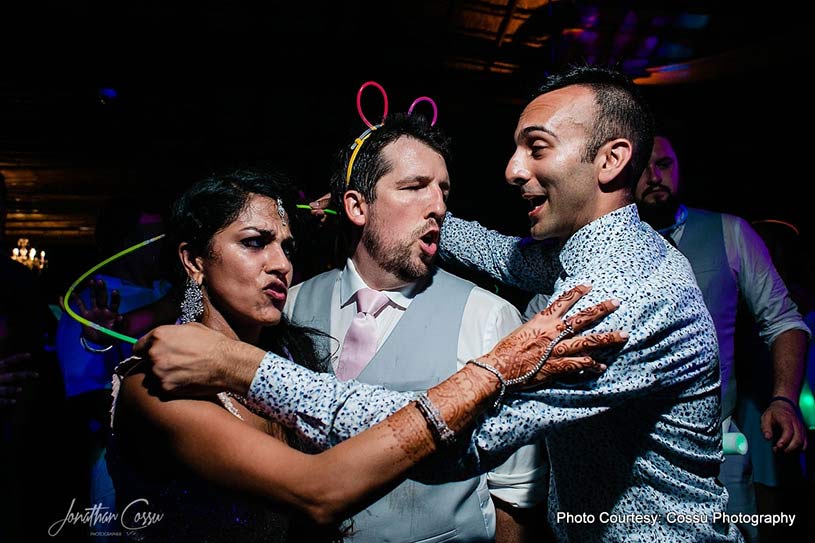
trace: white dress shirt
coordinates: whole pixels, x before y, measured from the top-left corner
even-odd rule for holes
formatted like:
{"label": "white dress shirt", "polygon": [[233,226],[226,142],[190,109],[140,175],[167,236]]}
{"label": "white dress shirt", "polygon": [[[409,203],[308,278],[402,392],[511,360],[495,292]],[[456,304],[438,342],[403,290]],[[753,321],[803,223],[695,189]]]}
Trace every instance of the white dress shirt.
{"label": "white dress shirt", "polygon": [[[473,287],[466,303],[458,338],[457,355],[457,369],[461,369],[467,361],[487,353],[504,337],[521,325],[522,321],[518,310],[507,301],[479,287]],[[488,473],[487,478],[490,494],[516,507],[531,507],[545,498],[546,487],[545,482],[546,468],[541,466],[539,445],[528,445],[521,448],[504,463]],[[331,366],[336,370],[344,337],[357,311],[354,295],[359,289],[368,287],[357,271],[353,261],[349,258],[339,276],[332,292],[330,323]],[[382,291],[391,301],[376,315],[376,323],[379,333],[377,350],[383,345],[422,286],[420,279],[399,289]],[[296,301],[300,285],[290,288],[284,312],[290,318]]]}

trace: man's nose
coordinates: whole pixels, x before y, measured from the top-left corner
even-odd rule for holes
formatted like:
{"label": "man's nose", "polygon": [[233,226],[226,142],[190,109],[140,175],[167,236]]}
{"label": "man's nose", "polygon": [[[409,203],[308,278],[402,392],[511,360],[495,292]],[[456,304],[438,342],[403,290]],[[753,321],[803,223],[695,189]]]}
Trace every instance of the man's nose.
{"label": "man's nose", "polygon": [[440,219],[445,215],[447,208],[444,193],[441,187],[435,186],[433,189],[427,215]]}
{"label": "man's nose", "polygon": [[661,177],[659,168],[655,165],[649,165],[646,171],[648,180],[648,182],[652,184],[656,184],[661,181]]}
{"label": "man's nose", "polygon": [[521,186],[528,182],[531,177],[531,172],[526,168],[522,159],[518,155],[517,151],[510,159],[505,170],[505,174],[506,180],[510,185]]}

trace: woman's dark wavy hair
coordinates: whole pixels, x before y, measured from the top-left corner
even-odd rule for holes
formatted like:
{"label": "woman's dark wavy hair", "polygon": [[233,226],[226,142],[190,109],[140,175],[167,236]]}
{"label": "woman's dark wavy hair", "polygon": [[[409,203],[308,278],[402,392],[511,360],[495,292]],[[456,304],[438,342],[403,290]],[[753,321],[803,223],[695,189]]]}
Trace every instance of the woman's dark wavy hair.
{"label": "woman's dark wavy hair", "polygon": [[[291,223],[296,217],[294,211],[296,189],[287,177],[279,173],[257,169],[238,169],[212,175],[195,183],[178,198],[173,205],[167,229],[168,249],[174,252],[181,242],[189,243],[194,253],[211,256],[213,237],[237,219],[247,205],[251,195],[256,194],[274,199],[281,198]],[[323,372],[328,371],[328,361],[319,357],[313,338],[326,335],[317,330],[296,325],[283,316],[277,326],[264,328],[258,346],[285,356],[289,355],[294,361],[312,370]],[[180,290],[186,279],[186,275],[176,255],[172,271],[176,288]]]}

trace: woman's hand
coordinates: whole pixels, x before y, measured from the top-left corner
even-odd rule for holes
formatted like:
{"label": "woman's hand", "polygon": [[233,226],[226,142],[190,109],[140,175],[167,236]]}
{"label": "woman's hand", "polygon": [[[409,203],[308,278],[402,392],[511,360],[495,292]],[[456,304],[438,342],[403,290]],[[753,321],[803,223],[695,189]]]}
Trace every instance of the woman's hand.
{"label": "woman's hand", "polygon": [[[487,364],[498,370],[506,381],[529,376],[515,387],[526,388],[543,385],[566,375],[578,374],[584,371],[596,374],[605,370],[606,366],[596,362],[584,353],[592,349],[605,348],[625,343],[629,335],[622,331],[598,333],[575,337],[569,337],[592,325],[619,307],[619,301],[607,300],[584,310],[564,320],[563,315],[592,287],[585,285],[578,285],[560,296],[546,308],[497,344],[491,352],[479,358],[479,362]],[[550,351],[547,359],[538,372],[533,373],[546,351]],[[560,336],[560,340],[550,350],[550,344]]]}

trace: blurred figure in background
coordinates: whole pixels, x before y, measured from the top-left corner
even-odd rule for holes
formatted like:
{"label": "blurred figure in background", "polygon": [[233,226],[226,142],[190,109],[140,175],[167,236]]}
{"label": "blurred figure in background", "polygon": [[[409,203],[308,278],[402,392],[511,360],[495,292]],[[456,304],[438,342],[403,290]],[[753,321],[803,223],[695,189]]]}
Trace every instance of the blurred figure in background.
{"label": "blurred figure in background", "polygon": [[[802,381],[805,353],[809,332],[775,267],[762,240],[744,219],[735,216],[686,207],[681,201],[681,180],[677,155],[670,139],[656,135],[650,160],[635,189],[635,197],[641,218],[667,238],[688,258],[715,324],[718,338],[721,369],[723,431],[758,436],[748,443],[751,448],[761,447],[764,441],[771,442],[773,452],[795,453],[806,445],[806,436],[797,403]],[[758,333],[772,354],[772,394],[761,407],[760,428],[740,428],[732,421],[739,395],[736,382],[735,339],[739,299],[744,299],[747,308],[758,326]],[[756,502],[749,451],[747,455],[727,454],[718,476],[729,492],[728,512],[756,513]],[[757,526],[739,525],[749,541],[759,541]],[[742,373],[753,372],[752,363],[750,368],[741,366]]]}
{"label": "blurred figure in background", "polygon": [[[0,260],[0,484],[4,491],[0,493],[0,541],[24,541],[45,532],[49,523],[64,514],[67,491],[65,463],[59,455],[49,456],[49,462],[38,461],[46,454],[65,441],[62,384],[53,354],[49,349],[49,332],[53,330],[51,317],[36,275],[24,266],[12,260],[5,248]],[[4,175],[0,174],[0,242],[5,230],[7,191]]]}
{"label": "blurred figure in background", "polygon": [[[105,452],[109,431],[110,393],[113,369],[118,362],[131,355],[132,345],[114,338],[82,325],[64,312],[60,319],[57,330],[57,353],[64,380],[71,425],[72,442],[71,455],[77,467],[73,485],[78,507],[91,507],[97,503],[115,510],[115,493],[105,464]],[[171,284],[161,276],[161,240],[118,259],[104,267],[68,301],[76,312],[91,321],[131,336],[138,336],[151,326],[154,320],[161,322],[172,321],[174,313],[164,319],[151,314],[156,302],[167,297]],[[95,231],[96,261],[101,261],[131,246],[164,233],[163,211],[152,201],[122,197],[113,200],[99,213]],[[150,307],[149,312],[133,313],[137,309]],[[120,317],[119,312],[129,314],[127,318]]]}
{"label": "blurred figure in background", "polygon": [[[747,436],[751,446],[750,452],[759,513],[795,513],[802,520],[794,525],[794,531],[778,526],[759,526],[762,543],[770,543],[804,539],[804,534],[813,532],[807,529],[807,519],[813,519],[813,512],[806,509],[807,494],[813,494],[813,484],[806,481],[804,456],[800,454],[780,455],[773,453],[772,444],[762,438],[760,426],[761,410],[773,396],[772,383],[773,365],[772,354],[758,335],[758,326],[746,315],[740,312],[736,341],[736,370],[740,377],[739,399],[734,417]],[[812,276],[812,258],[809,254],[811,245],[803,243],[801,233],[794,224],[782,220],[766,219],[751,222],[754,228],[766,245],[775,267],[809,326],[815,325],[815,308]],[[808,431],[808,438],[812,439],[812,432]]]}

